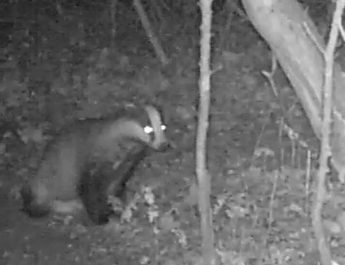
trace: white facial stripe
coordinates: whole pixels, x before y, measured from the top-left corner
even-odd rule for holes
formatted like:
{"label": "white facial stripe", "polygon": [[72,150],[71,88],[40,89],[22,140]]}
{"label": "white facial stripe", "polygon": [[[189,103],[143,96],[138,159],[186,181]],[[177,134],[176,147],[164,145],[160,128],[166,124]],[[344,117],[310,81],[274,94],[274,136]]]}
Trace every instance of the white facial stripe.
{"label": "white facial stripe", "polygon": [[158,111],[158,110],[151,106],[146,106],[145,109],[151,122],[152,127],[150,128],[153,130],[154,134],[154,138],[151,144],[153,148],[157,149],[159,148],[161,144],[165,143],[167,141],[164,132],[165,129],[166,131],[166,126],[162,124],[161,116],[160,115]]}
{"label": "white facial stripe", "polygon": [[150,126],[145,126],[144,128],[144,132],[148,134],[151,134],[153,132],[153,128]]}
{"label": "white facial stripe", "polygon": [[[149,127],[148,125],[144,127],[144,132],[148,134],[150,134],[154,132],[154,130],[150,125]],[[160,128],[160,130],[165,131],[166,129],[166,125],[161,125]]]}

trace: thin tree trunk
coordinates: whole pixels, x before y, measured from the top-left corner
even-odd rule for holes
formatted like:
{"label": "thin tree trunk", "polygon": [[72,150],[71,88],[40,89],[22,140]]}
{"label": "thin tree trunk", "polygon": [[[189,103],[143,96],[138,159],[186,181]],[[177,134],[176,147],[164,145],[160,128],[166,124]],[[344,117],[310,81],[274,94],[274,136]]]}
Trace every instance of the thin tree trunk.
{"label": "thin tree trunk", "polygon": [[208,172],[206,164],[206,147],[208,126],[210,99],[210,79],[211,75],[210,66],[210,52],[212,12],[211,8],[212,4],[212,0],[200,0],[200,6],[202,15],[200,48],[200,69],[199,88],[200,92],[199,99],[199,110],[197,134],[196,153],[196,170],[199,188],[198,193],[198,200],[201,222],[202,245],[203,259],[204,264],[207,265],[214,264],[214,238],[211,205],[210,207],[211,184],[211,177]]}
{"label": "thin tree trunk", "polygon": [[334,54],[339,33],[339,25],[341,25],[342,14],[345,4],[345,0],[338,0],[335,11],[332,24],[329,41],[324,54],[325,62],[325,71],[324,78],[325,76],[323,99],[324,103],[323,114],[321,148],[321,153],[319,161],[320,166],[317,179],[317,186],[312,213],[312,219],[313,227],[320,255],[321,263],[324,265],[332,265],[331,253],[324,233],[324,229],[322,219],[322,211],[326,196],[326,175],[328,171],[328,158],[330,151],[330,138],[333,95],[333,74]]}

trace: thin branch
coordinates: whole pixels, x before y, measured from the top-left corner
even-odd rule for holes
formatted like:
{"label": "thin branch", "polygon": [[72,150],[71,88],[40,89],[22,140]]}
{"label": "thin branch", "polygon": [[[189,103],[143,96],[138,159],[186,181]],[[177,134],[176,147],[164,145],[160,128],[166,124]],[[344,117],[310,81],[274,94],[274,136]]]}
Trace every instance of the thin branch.
{"label": "thin branch", "polygon": [[339,33],[338,25],[341,20],[342,14],[345,4],[345,0],[338,0],[336,6],[332,22],[332,25],[329,40],[324,54],[325,62],[324,91],[323,98],[324,102],[323,107],[322,135],[321,144],[321,153],[319,162],[320,164],[317,181],[317,188],[314,201],[312,216],[313,227],[318,246],[321,262],[324,265],[331,265],[331,253],[324,234],[322,222],[322,209],[325,199],[326,193],[325,184],[325,180],[328,169],[328,157],[330,153],[330,149],[329,145],[330,141],[331,123],[332,103],[333,97],[333,73],[334,53],[336,46]]}
{"label": "thin branch", "polygon": [[110,5],[110,17],[111,27],[110,31],[111,39],[111,44],[112,48],[114,47],[116,34],[117,28],[116,22],[117,4],[118,1],[116,0],[110,0],[109,7]]}
{"label": "thin branch", "polygon": [[134,0],[133,3],[134,7],[140,18],[141,22],[148,37],[152,45],[157,56],[163,65],[165,65],[168,63],[168,59],[156,35],[155,35],[150,23],[143,6],[141,2],[141,0]]}
{"label": "thin branch", "polygon": [[211,8],[212,4],[212,0],[200,0],[200,6],[202,17],[201,27],[200,54],[200,70],[199,87],[200,91],[199,102],[199,109],[196,150],[196,170],[199,187],[198,194],[198,199],[201,222],[202,243],[203,261],[205,265],[214,264],[215,260],[214,255],[214,235],[212,225],[212,213],[210,205],[211,183],[211,177],[207,171],[206,162],[206,148],[210,102],[210,81],[211,73],[210,66],[211,32],[212,12]]}

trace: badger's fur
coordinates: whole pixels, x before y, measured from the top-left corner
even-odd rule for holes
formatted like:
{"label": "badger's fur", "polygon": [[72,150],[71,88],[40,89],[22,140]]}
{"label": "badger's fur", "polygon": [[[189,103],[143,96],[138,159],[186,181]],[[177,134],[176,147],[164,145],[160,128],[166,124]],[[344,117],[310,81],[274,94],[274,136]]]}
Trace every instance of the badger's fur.
{"label": "badger's fur", "polygon": [[79,189],[80,197],[85,207],[87,213],[91,220],[96,224],[102,224],[106,223],[111,215],[113,215],[113,208],[108,201],[110,196],[116,197],[123,202],[124,198],[125,187],[127,182],[133,174],[136,167],[147,154],[147,147],[137,147],[129,151],[124,159],[119,164],[115,165],[109,162],[99,163],[96,165],[92,163],[87,167],[82,175]]}
{"label": "badger's fur", "polygon": [[[127,180],[126,174],[136,165],[132,161],[138,160],[135,155],[140,154],[144,156],[145,148],[149,147],[155,150],[163,149],[167,144],[160,115],[156,108],[147,105],[144,112],[149,119],[149,126],[143,126],[139,121],[140,114],[134,116],[125,111],[115,117],[104,119],[88,119],[78,121],[71,125],[64,128],[47,146],[35,176],[22,188],[21,192],[23,203],[23,211],[34,218],[47,215],[51,210],[58,211],[56,206],[58,201],[68,201],[81,198],[89,213],[96,210],[90,210],[89,202],[93,200],[93,192],[101,191],[100,195],[94,195],[101,197],[112,191],[108,190],[104,191],[102,185],[112,185],[114,191],[121,186],[121,181],[116,185],[118,179]],[[97,169],[108,163],[118,163],[118,168],[114,168],[113,175],[107,170],[101,171]],[[96,170],[94,175],[91,170],[94,165]],[[110,180],[111,174],[114,179]]]}

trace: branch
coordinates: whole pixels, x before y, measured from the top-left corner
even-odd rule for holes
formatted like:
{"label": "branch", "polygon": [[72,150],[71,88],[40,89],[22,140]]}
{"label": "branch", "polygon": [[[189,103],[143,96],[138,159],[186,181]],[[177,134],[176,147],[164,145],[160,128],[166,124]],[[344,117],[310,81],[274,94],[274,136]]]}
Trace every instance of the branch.
{"label": "branch", "polygon": [[200,69],[199,88],[200,92],[199,101],[199,110],[197,134],[196,153],[196,170],[199,187],[198,194],[198,200],[201,222],[202,243],[203,261],[205,265],[214,264],[214,235],[212,225],[213,224],[210,204],[211,184],[211,178],[207,170],[206,163],[206,147],[210,101],[210,79],[211,75],[210,66],[211,32],[212,12],[211,8],[212,4],[212,0],[200,0],[200,6],[202,17],[201,27],[200,54]]}
{"label": "branch", "polygon": [[338,25],[341,20],[342,14],[345,4],[345,0],[337,0],[336,9],[334,13],[330,35],[330,37],[324,54],[325,64],[323,98],[323,112],[322,129],[321,150],[320,161],[319,159],[320,166],[317,181],[317,188],[314,200],[314,203],[312,215],[312,219],[313,227],[319,250],[321,262],[324,265],[331,265],[331,253],[324,234],[322,222],[322,208],[326,197],[325,180],[328,169],[328,157],[330,153],[330,142],[331,120],[333,93],[333,73],[334,53],[339,33]]}
{"label": "branch", "polygon": [[133,3],[134,7],[140,18],[141,22],[148,37],[152,45],[157,56],[160,60],[163,65],[165,65],[168,63],[168,59],[164,52],[162,47],[156,35],[155,35],[148,18],[142,5],[141,0],[134,0]]}

